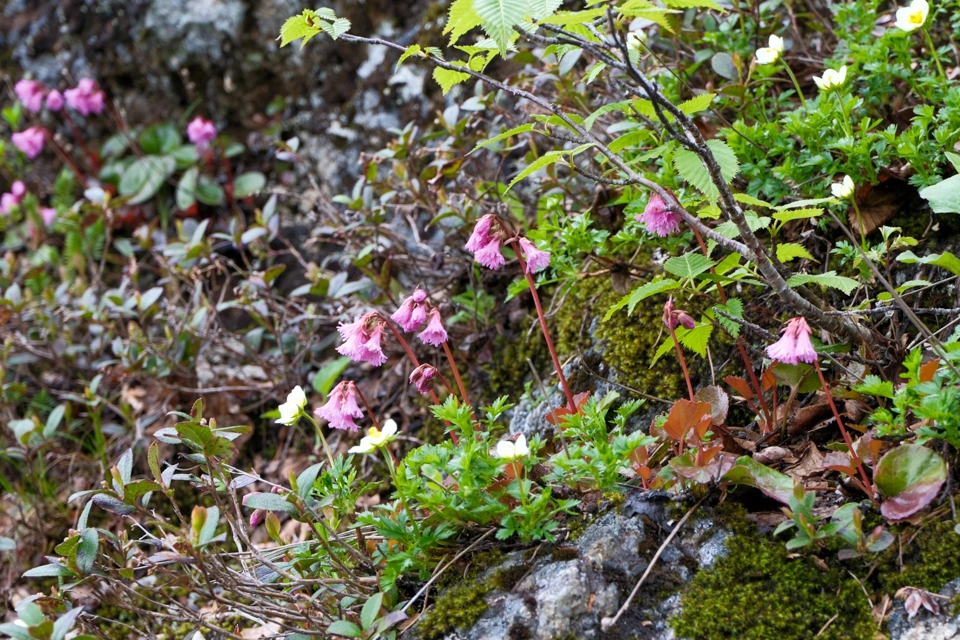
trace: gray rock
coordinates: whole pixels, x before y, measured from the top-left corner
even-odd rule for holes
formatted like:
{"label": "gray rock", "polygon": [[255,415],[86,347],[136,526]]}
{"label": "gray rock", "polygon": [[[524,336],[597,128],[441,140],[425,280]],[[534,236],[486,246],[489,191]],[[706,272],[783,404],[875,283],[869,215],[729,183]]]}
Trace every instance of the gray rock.
{"label": "gray rock", "polygon": [[[960,640],[960,614],[951,616],[944,600],[938,600],[941,607],[941,614],[932,613],[921,607],[913,619],[909,617],[902,600],[896,600],[888,621],[888,629],[891,640]],[[950,598],[955,597],[960,591],[960,578],[949,583],[940,591],[940,595]]]}
{"label": "gray rock", "polygon": [[[165,44],[176,43],[179,51],[188,59],[205,59],[212,62],[218,62],[241,37],[246,8],[242,0],[154,0],[146,13],[144,26],[151,36]],[[183,63],[172,58],[169,63],[174,70]]]}

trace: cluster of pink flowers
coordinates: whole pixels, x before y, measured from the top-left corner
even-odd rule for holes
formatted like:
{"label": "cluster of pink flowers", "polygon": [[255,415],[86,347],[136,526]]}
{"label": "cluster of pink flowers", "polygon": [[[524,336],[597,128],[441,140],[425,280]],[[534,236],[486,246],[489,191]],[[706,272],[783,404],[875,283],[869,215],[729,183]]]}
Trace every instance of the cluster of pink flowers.
{"label": "cluster of pink flowers", "polygon": [[331,392],[327,403],[314,411],[314,415],[327,420],[331,428],[350,431],[355,433],[360,429],[353,419],[362,417],[362,412],[357,402],[357,392],[355,384],[349,381],[342,381]]}
{"label": "cluster of pink flowers", "polygon": [[21,151],[31,160],[35,159],[42,151],[46,137],[46,132],[42,127],[34,126],[23,131],[12,134],[11,139],[14,145]]}
{"label": "cluster of pink flowers", "polygon": [[387,359],[383,351],[381,343],[383,337],[384,327],[382,318],[374,311],[363,315],[352,323],[340,324],[338,331],[345,342],[336,349],[340,354],[359,362],[369,362],[375,366],[379,366],[385,363]]}
{"label": "cluster of pink flowers", "polygon": [[79,81],[77,87],[66,90],[63,94],[55,89],[49,89],[41,82],[34,80],[23,79],[17,82],[14,88],[15,93],[26,110],[33,113],[39,113],[45,104],[47,109],[54,112],[60,111],[65,103],[85,116],[102,113],[105,102],[104,93],[98,89],[95,80],[84,78]]}
{"label": "cluster of pink flowers", "polygon": [[202,152],[208,150],[210,143],[217,137],[217,130],[214,124],[210,121],[198,116],[189,123],[187,127],[187,136],[191,143],[195,145]]}
{"label": "cluster of pink flowers", "polygon": [[427,306],[426,302],[427,294],[418,287],[401,305],[395,313],[391,315],[391,319],[399,325],[406,332],[412,332],[418,329],[427,319]]}
{"label": "cluster of pink flowers", "polygon": [[0,214],[8,215],[14,207],[19,205],[22,201],[26,193],[26,187],[24,183],[18,180],[11,185],[11,191],[0,195]]}
{"label": "cluster of pink flowers", "polygon": [[676,329],[679,324],[691,331],[696,325],[694,318],[689,315],[686,311],[675,309],[673,302],[672,295],[668,300],[664,307],[663,316],[664,323],[672,330]]}
{"label": "cluster of pink flowers", "polygon": [[85,116],[92,114],[100,114],[104,108],[105,102],[105,97],[103,92],[99,90],[95,81],[89,78],[84,78],[79,81],[77,87],[66,90],[64,94],[66,101],[69,106]]}
{"label": "cluster of pink flowers", "polygon": [[665,237],[679,230],[681,218],[679,214],[669,209],[666,203],[658,194],[654,193],[651,196],[643,212],[635,217],[636,220],[645,224],[647,231],[655,234],[661,237]]}
{"label": "cluster of pink flowers", "polygon": [[[464,248],[473,253],[476,261],[486,268],[497,270],[506,263],[501,251],[504,233],[499,221],[494,214],[486,214],[478,220]],[[533,274],[549,266],[551,256],[550,252],[539,250],[528,238],[520,237],[518,241],[526,263],[526,272]]]}
{"label": "cluster of pink flowers", "polygon": [[409,378],[409,382],[414,385],[420,394],[427,394],[432,390],[433,380],[437,374],[437,369],[429,364],[422,364],[413,371]]}
{"label": "cluster of pink flowers", "polygon": [[801,362],[812,365],[817,359],[817,353],[810,338],[811,334],[811,329],[803,317],[797,317],[789,320],[780,340],[767,348],[766,353],[772,359],[787,364],[795,365]]}

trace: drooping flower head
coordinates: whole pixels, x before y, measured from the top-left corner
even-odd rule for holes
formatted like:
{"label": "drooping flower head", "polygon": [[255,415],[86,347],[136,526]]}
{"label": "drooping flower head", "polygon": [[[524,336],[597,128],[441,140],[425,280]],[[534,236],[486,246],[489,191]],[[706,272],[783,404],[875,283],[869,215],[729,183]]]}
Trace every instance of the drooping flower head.
{"label": "drooping flower head", "polygon": [[810,338],[811,330],[803,317],[797,317],[789,320],[780,340],[767,348],[766,352],[768,357],[786,364],[796,365],[801,362],[812,365],[817,359],[817,354]]}
{"label": "drooping flower head", "polygon": [[55,89],[50,91],[46,98],[46,105],[47,109],[53,112],[58,112],[63,108],[65,101],[62,93]]}
{"label": "drooping flower head", "polygon": [[911,32],[923,26],[929,14],[929,3],[925,0],[912,0],[909,6],[900,8],[896,12],[896,17],[895,26],[906,32]]}
{"label": "drooping flower head", "polygon": [[768,47],[759,48],[756,52],[756,58],[758,63],[762,65],[767,65],[776,62],[780,57],[784,50],[784,42],[782,38],[772,33],[769,38]]}
{"label": "drooping flower head", "polygon": [[539,250],[528,238],[520,237],[519,242],[526,261],[526,271],[531,274],[535,273],[549,266],[551,256],[550,252]]}
{"label": "drooping flower head", "polygon": [[814,81],[821,91],[826,92],[843,86],[846,80],[847,66],[841,66],[839,70],[827,69],[824,72],[822,77],[813,76]]}
{"label": "drooping flower head", "polygon": [[199,150],[203,151],[209,147],[209,143],[213,141],[217,135],[217,130],[214,124],[210,121],[198,116],[191,121],[187,127],[187,134],[190,142],[197,146]]}
{"label": "drooping flower head", "polygon": [[33,113],[37,113],[41,111],[46,90],[43,84],[37,81],[33,80],[22,79],[15,84],[14,91],[24,108]]}
{"label": "drooping flower head", "polygon": [[362,417],[362,412],[357,402],[357,392],[355,384],[349,381],[342,381],[331,392],[327,403],[314,411],[315,415],[327,420],[331,428],[356,432],[360,429],[353,419]]}
{"label": "drooping flower head", "polygon": [[676,329],[678,325],[683,325],[686,329],[691,330],[696,326],[696,322],[686,311],[675,309],[671,295],[664,307],[663,316],[664,323],[672,330]]}
{"label": "drooping flower head", "polygon": [[69,106],[85,116],[101,113],[104,107],[105,100],[103,92],[98,90],[96,82],[92,79],[88,78],[81,79],[76,87],[65,91],[64,94],[66,101]]}
{"label": "drooping flower head", "polygon": [[496,456],[506,461],[512,461],[527,456],[530,452],[524,435],[520,433],[515,442],[510,440],[502,440],[497,443],[495,451]]}
{"label": "drooping flower head", "polygon": [[666,203],[659,195],[653,192],[643,212],[634,218],[639,222],[644,223],[647,231],[655,234],[661,237],[665,237],[680,230],[680,215],[668,208]]}
{"label": "drooping flower head", "polygon": [[363,437],[358,445],[349,449],[349,453],[367,454],[375,451],[378,447],[382,447],[395,440],[398,428],[394,420],[390,419],[384,422],[382,430],[375,427],[370,427],[366,436]]}
{"label": "drooping flower head", "polygon": [[425,330],[418,335],[419,339],[426,344],[429,344],[435,347],[439,347],[448,340],[448,335],[443,325],[441,314],[437,308],[433,308],[429,314],[429,319]]}
{"label": "drooping flower head", "polygon": [[844,175],[843,179],[839,182],[833,183],[831,185],[831,191],[835,197],[842,199],[849,199],[854,193],[855,189],[855,185],[852,179],[849,175]]}
{"label": "drooping flower head", "polygon": [[14,145],[27,156],[31,160],[35,159],[42,151],[46,135],[44,130],[41,127],[35,126],[20,132],[12,134],[11,139]]}
{"label": "drooping flower head", "polygon": [[294,424],[300,416],[303,409],[306,405],[307,399],[303,390],[298,384],[288,395],[286,401],[279,406],[280,417],[275,421],[280,424],[289,425]]}
{"label": "drooping flower head", "polygon": [[382,365],[387,359],[383,351],[381,344],[384,329],[382,319],[375,313],[369,313],[363,315],[354,322],[345,324],[341,323],[337,330],[345,342],[336,349],[341,354],[359,362],[368,362],[376,366]]}
{"label": "drooping flower head", "polygon": [[428,364],[422,364],[411,373],[409,378],[409,382],[415,385],[419,393],[426,394],[432,390],[433,386],[433,380],[437,373],[436,368]]}
{"label": "drooping flower head", "polygon": [[418,288],[409,297],[405,299],[396,312],[391,315],[391,319],[402,327],[405,332],[411,332],[417,330],[426,320],[427,313],[426,298],[426,293]]}
{"label": "drooping flower head", "polygon": [[473,253],[475,260],[483,266],[493,270],[497,269],[505,264],[505,260],[501,252],[502,231],[496,217],[492,214],[487,214],[478,220],[470,237],[464,248]]}

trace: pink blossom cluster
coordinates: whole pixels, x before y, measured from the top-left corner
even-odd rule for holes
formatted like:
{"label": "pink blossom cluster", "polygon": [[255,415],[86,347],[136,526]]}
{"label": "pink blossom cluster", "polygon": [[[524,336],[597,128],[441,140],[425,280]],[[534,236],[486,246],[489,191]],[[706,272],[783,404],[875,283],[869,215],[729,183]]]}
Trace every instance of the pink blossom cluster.
{"label": "pink blossom cluster", "polygon": [[72,108],[85,116],[92,114],[100,114],[104,108],[105,102],[105,97],[103,92],[99,90],[95,81],[89,78],[82,78],[75,88],[69,89],[64,92],[66,103]]}
{"label": "pink blossom cluster", "polygon": [[645,224],[646,230],[661,237],[665,237],[679,230],[681,218],[679,214],[669,208],[660,195],[653,193],[650,198],[643,212],[636,216],[636,220]]}
{"label": "pink blossom cluster", "polygon": [[62,93],[56,89],[49,89],[42,83],[36,80],[22,79],[15,84],[14,91],[26,110],[33,113],[39,113],[45,105],[47,109],[53,112],[61,111],[65,103],[85,116],[102,113],[105,103],[104,93],[98,89],[95,81],[89,78],[82,78],[77,86]]}
{"label": "pink blossom cluster", "polygon": [[350,381],[343,381],[332,390],[326,404],[316,409],[314,413],[317,417],[327,420],[331,428],[350,431],[355,433],[360,429],[353,419],[362,417],[362,412],[357,402],[357,390],[355,384]]}
{"label": "pink blossom cluster", "polygon": [[404,300],[398,309],[391,317],[405,332],[412,332],[417,330],[426,322],[426,327],[417,337],[423,342],[438,348],[448,340],[448,335],[443,325],[442,316],[436,307],[430,308],[427,301],[427,294],[422,290],[418,288],[411,295]]}
{"label": "pink blossom cluster", "polygon": [[385,363],[387,359],[383,351],[381,343],[384,330],[384,323],[377,313],[373,312],[363,315],[352,323],[341,323],[337,330],[345,342],[336,349],[340,354],[359,362],[369,362],[375,366],[379,366]]}
{"label": "pink blossom cluster", "polygon": [[187,136],[191,143],[197,146],[198,150],[202,152],[208,149],[210,144],[217,137],[217,130],[214,123],[199,116],[191,121],[187,127]]}
{"label": "pink blossom cluster", "polygon": [[11,139],[14,145],[31,160],[35,159],[42,152],[46,137],[46,132],[42,127],[34,126],[19,132],[12,134]]}
{"label": "pink blossom cluster", "polygon": [[766,353],[772,359],[787,364],[795,365],[801,362],[808,364],[816,362],[818,356],[811,340],[811,329],[803,317],[797,317],[789,320],[783,331],[783,335],[780,340],[767,348]]}
{"label": "pink blossom cluster", "polygon": [[[503,241],[503,230],[496,216],[492,214],[486,214],[478,220],[464,248],[474,254],[475,260],[483,266],[493,270],[498,269],[506,263],[501,251],[501,245]],[[528,238],[520,237],[518,241],[525,260],[527,273],[533,274],[549,266],[551,257],[550,252],[540,250]]]}
{"label": "pink blossom cluster", "polygon": [[13,207],[18,206],[22,201],[26,193],[26,187],[24,183],[18,180],[12,184],[10,192],[4,193],[0,196],[0,213],[7,215],[12,211]]}

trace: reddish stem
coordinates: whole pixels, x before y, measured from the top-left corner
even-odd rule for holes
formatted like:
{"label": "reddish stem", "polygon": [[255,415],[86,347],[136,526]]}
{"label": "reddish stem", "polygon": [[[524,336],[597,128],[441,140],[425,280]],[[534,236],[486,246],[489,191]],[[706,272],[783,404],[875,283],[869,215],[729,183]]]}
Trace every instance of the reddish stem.
{"label": "reddish stem", "polygon": [[64,118],[70,127],[77,142],[86,156],[92,167],[95,171],[99,172],[100,166],[98,158],[90,152],[89,148],[86,145],[82,134],[66,108],[63,108],[62,111]]}
{"label": "reddish stem", "polygon": [[379,431],[381,430],[380,425],[373,412],[369,404],[362,393],[357,385],[354,385],[357,393],[365,407],[369,416],[374,424],[374,427]]}
{"label": "reddish stem", "polygon": [[690,398],[691,401],[695,401],[695,395],[685,359],[682,353],[681,348],[673,327],[667,324],[667,326],[674,343],[686,382]]}
{"label": "reddish stem", "polygon": [[[539,296],[532,275],[528,272],[519,243],[515,243],[514,250],[532,295],[542,331],[556,371],[565,395],[568,407],[572,411],[577,411],[577,406],[564,374],[555,348],[549,332]],[[513,244],[515,238],[508,242]]]}
{"label": "reddish stem", "polygon": [[464,403],[469,406],[472,406],[464,386],[457,366],[452,353],[447,342],[443,342],[443,348],[451,368],[462,398]]}
{"label": "reddish stem", "polygon": [[[854,447],[853,443],[845,427],[838,411],[835,405],[833,398],[823,374],[818,361],[815,359],[814,364],[829,404],[851,456],[855,462],[864,484],[864,488],[873,493],[873,486]],[[872,500],[873,495],[869,496]]]}

